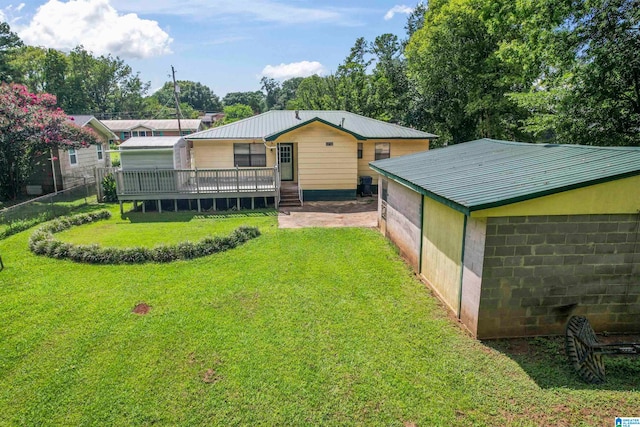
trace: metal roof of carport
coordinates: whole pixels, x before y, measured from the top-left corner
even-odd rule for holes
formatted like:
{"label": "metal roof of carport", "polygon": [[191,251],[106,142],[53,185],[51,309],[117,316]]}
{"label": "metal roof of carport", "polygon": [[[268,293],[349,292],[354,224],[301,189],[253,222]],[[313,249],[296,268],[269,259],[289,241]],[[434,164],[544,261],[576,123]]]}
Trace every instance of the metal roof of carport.
{"label": "metal roof of carport", "polygon": [[[467,214],[473,211],[501,206],[578,188],[640,174],[640,147],[603,147],[556,144],[534,144],[486,139],[469,142],[400,157],[381,160],[369,163],[372,169],[421,193]],[[640,188],[638,194],[628,196],[640,198]]]}

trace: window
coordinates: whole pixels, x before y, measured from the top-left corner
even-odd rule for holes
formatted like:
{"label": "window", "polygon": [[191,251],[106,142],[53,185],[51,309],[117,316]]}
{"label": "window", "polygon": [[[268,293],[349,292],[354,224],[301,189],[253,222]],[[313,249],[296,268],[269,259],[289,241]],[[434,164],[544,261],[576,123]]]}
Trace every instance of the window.
{"label": "window", "polygon": [[69,154],[70,164],[73,165],[77,165],[78,160],[77,157],[77,153],[75,149],[71,148],[69,150]]}
{"label": "window", "polygon": [[376,143],[375,146],[375,160],[377,160],[386,159],[390,157],[390,143]]}
{"label": "window", "polygon": [[357,148],[357,157],[358,159],[362,159],[363,157],[363,143],[358,143]]}
{"label": "window", "polygon": [[98,144],[97,146],[96,144],[97,158],[98,160],[102,160],[103,158],[103,148],[102,144]]}
{"label": "window", "polygon": [[234,165],[240,167],[266,167],[266,148],[264,144],[258,143],[247,144],[243,143],[236,143],[234,146]]}

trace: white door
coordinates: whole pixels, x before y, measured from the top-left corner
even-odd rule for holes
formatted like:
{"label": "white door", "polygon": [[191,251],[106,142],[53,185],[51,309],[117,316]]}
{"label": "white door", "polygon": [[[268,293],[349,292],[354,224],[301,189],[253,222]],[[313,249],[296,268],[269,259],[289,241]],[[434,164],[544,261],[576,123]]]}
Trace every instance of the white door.
{"label": "white door", "polygon": [[279,163],[281,178],[282,181],[293,181],[293,144],[279,144]]}

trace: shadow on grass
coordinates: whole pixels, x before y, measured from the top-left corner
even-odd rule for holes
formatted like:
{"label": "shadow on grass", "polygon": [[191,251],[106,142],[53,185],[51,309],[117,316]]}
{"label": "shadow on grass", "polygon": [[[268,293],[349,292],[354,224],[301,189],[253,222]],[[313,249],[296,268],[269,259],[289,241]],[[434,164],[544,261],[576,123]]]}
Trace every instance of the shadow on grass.
{"label": "shadow on grass", "polygon": [[[483,341],[484,345],[506,355],[517,363],[536,383],[539,387],[547,389],[554,388],[566,388],[584,390],[640,390],[640,357],[604,357],[606,372],[606,382],[602,384],[586,384],[577,374],[567,359],[564,346],[565,337],[537,337],[533,338],[494,340]],[[602,342],[632,342],[637,336],[631,337],[619,336],[602,338],[598,335],[598,340]]]}
{"label": "shadow on grass", "polygon": [[277,217],[278,211],[271,209],[264,209],[260,210],[234,211],[199,212],[187,211],[169,212],[165,211],[161,213],[155,212],[127,212],[120,217],[133,223],[156,223],[160,222],[164,223],[175,222],[188,222],[194,219],[216,219],[235,218],[270,217]]}

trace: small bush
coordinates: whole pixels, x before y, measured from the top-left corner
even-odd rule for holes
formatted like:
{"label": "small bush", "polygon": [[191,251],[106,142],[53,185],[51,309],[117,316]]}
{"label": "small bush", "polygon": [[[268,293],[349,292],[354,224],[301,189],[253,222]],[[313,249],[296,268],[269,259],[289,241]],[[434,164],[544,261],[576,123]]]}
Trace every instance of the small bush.
{"label": "small bush", "polygon": [[116,182],[113,174],[108,174],[103,178],[102,182],[102,186],[104,194],[103,199],[104,202],[118,202],[117,193]]}
{"label": "small bush", "polygon": [[163,245],[150,249],[142,247],[120,248],[107,247],[103,248],[97,245],[75,245],[54,239],[53,234],[75,226],[110,218],[111,214],[106,210],[85,214],[81,214],[70,217],[59,218],[37,229],[31,236],[29,240],[29,248],[35,255],[44,255],[58,259],[68,259],[78,262],[97,264],[136,264],[150,262],[166,263],[181,259],[187,260],[205,256],[231,249],[261,234],[257,227],[241,226],[225,237],[207,237],[197,242],[183,242],[173,245]]}

